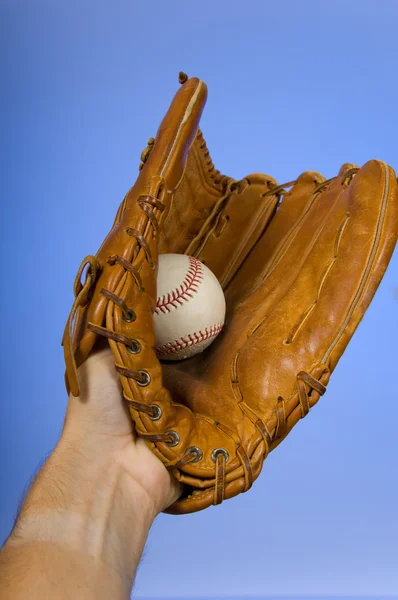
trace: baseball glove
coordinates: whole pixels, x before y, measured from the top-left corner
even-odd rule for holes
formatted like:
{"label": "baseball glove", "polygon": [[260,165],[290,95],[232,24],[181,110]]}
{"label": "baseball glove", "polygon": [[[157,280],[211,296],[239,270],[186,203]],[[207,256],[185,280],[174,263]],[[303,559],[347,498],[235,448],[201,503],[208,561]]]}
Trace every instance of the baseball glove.
{"label": "baseball glove", "polygon": [[[392,167],[373,159],[361,168],[345,163],[336,176],[328,180],[318,173],[309,171],[281,186],[271,176],[255,173],[239,181],[221,174],[214,167],[198,124],[207,96],[205,83],[180,73],[181,86],[159,128],[156,139],[151,139],[142,157],[139,176],[118,209],[113,227],[95,256],[84,258],[74,284],[75,298],[63,338],[68,389],[76,397],[79,393],[77,368],[88,357],[99,337],[107,337],[137,434],[145,439],[154,453],[186,488],[185,494],[167,511],[176,514],[198,511],[248,490],[260,473],[265,458],[307,414],[325,392],[331,374],[378,287],[396,243],[398,227],[397,179]],[[156,357],[153,315],[156,305],[157,260],[160,253],[183,253],[196,257],[211,269],[224,288],[227,310],[224,330],[204,352],[185,361],[161,362]]]}

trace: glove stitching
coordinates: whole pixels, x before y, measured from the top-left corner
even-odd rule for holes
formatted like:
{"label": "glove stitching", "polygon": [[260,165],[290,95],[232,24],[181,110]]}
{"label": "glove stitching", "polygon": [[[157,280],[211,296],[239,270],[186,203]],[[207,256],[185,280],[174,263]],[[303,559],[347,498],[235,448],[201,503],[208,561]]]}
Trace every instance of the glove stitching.
{"label": "glove stitching", "polygon": [[299,318],[289,334],[283,343],[286,345],[292,343],[294,339],[308,318],[315,308],[320,298],[320,294],[331,271],[337,259],[339,250],[341,245],[342,237],[350,216],[347,212],[346,215],[337,232],[335,239],[333,251],[333,256],[327,264],[319,280],[318,287],[314,300],[311,304],[303,313]]}
{"label": "glove stitching", "polygon": [[[348,323],[357,305],[369,278],[371,274],[371,271],[377,252],[382,233],[390,188],[390,173],[388,167],[384,164],[384,187],[381,206],[371,253],[358,289],[342,326],[336,337],[326,352],[323,358],[324,363],[329,359],[330,355],[341,338]],[[351,172],[356,170],[351,168]],[[349,175],[350,171],[346,174]]]}

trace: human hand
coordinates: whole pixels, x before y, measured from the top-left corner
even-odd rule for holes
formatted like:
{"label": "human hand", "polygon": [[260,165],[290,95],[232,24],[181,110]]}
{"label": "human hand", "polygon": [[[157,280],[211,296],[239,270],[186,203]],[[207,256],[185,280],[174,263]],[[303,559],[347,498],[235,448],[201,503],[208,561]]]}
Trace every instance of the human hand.
{"label": "human hand", "polygon": [[119,377],[114,367],[114,357],[106,342],[100,344],[79,369],[80,397],[70,395],[67,408],[64,427],[59,445],[68,448],[86,458],[94,465],[110,458],[121,466],[129,477],[145,491],[149,501],[153,506],[154,517],[175,501],[182,494],[183,486],[172,477],[162,463],[151,451],[144,440],[136,436],[129,412],[123,398]]}

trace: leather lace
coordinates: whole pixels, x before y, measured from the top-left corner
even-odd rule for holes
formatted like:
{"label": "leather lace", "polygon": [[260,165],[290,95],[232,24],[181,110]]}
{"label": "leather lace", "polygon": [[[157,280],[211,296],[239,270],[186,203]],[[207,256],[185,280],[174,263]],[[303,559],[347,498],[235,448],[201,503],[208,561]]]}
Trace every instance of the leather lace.
{"label": "leather lace", "polygon": [[[296,184],[298,180],[293,180],[288,182],[274,186],[269,186],[269,188],[266,192],[262,194],[262,198],[268,195],[276,195],[283,196],[286,192],[286,188],[290,188]],[[318,184],[312,191],[313,194],[317,193],[329,185],[339,177],[337,175]],[[342,185],[345,185],[346,181],[351,179],[359,170],[359,167],[353,167],[346,171],[342,179]]]}
{"label": "leather lace", "polygon": [[[154,238],[158,235],[159,225],[152,207],[156,207],[161,213],[165,208],[164,204],[158,199],[148,195],[138,197],[137,203],[147,216],[153,230]],[[140,343],[136,339],[131,339],[119,333],[89,322],[87,325],[87,329],[103,337],[125,345],[127,349],[132,349],[134,354],[134,347],[138,348],[138,353],[141,347]],[[126,226],[125,233],[135,238],[138,245],[144,251],[147,262],[152,269],[156,267],[149,245],[144,236],[137,230]],[[141,277],[136,268],[127,260],[117,255],[111,255],[108,259],[108,264],[112,265],[119,264],[132,274],[134,280],[140,291],[144,291]],[[111,291],[102,288],[100,293],[116,304],[122,309],[123,317],[126,321],[133,320],[136,318],[134,311],[127,306],[124,300]],[[144,371],[136,371],[115,365],[118,372],[125,377],[135,380],[139,385],[147,385],[149,375]],[[154,415],[153,410],[141,403],[136,402],[130,398],[127,398],[123,392],[124,400],[139,412],[143,412],[153,417]],[[148,433],[145,437],[154,441],[160,441],[169,440],[170,436],[162,434],[152,436]],[[140,434],[142,438],[145,435]]]}
{"label": "leather lace", "polygon": [[[75,299],[67,322],[69,329],[69,348],[73,363],[74,372],[78,372],[74,356],[73,345],[73,323],[78,309],[85,306],[89,300],[89,294],[95,283],[100,270],[100,266],[95,256],[88,256],[81,262],[74,284],[74,291]],[[138,353],[134,350],[142,346],[137,340],[128,338],[122,334],[89,322],[86,328],[95,334],[125,345],[127,349],[132,349],[133,353]],[[153,230],[154,236],[158,234],[159,224],[153,211],[153,207],[162,212],[166,207],[159,199],[147,195],[138,197],[137,203],[147,216]],[[107,262],[111,265],[118,264],[130,272],[140,291],[144,291],[141,277],[136,268],[128,261],[118,255],[114,254],[109,256]],[[136,318],[134,311],[127,306],[124,300],[114,293],[103,288],[100,293],[120,307],[125,320],[130,321]],[[155,265],[150,248],[144,237],[139,231],[128,227],[125,232],[136,239],[138,246],[144,250],[146,259],[152,269]],[[148,377],[147,372],[130,370],[116,365],[116,369],[124,376],[135,380],[139,385],[147,385]],[[154,409],[124,396],[127,403],[138,411],[154,417]],[[82,273],[87,266],[85,282],[81,283]],[[162,433],[162,439],[170,440],[170,436]]]}

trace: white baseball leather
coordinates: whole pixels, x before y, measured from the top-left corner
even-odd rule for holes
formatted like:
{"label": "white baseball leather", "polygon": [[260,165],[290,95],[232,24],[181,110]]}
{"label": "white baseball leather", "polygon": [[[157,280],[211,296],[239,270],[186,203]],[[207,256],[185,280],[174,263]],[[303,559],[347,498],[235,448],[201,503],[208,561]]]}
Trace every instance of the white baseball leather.
{"label": "white baseball leather", "polygon": [[156,350],[159,358],[165,360],[178,360],[190,357],[202,351],[212,342],[222,329],[224,323],[226,306],[223,292],[220,284],[214,274],[196,258],[179,254],[164,254],[159,256],[157,283],[157,303],[154,315],[154,321],[156,337]]}

